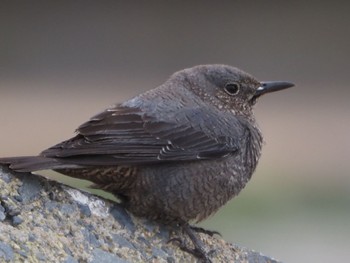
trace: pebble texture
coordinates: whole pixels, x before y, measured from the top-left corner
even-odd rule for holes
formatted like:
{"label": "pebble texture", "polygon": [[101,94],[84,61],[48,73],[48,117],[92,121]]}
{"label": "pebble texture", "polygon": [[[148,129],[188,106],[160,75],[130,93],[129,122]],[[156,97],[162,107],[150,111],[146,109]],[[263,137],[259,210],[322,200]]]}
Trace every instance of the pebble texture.
{"label": "pebble texture", "polygon": [[[0,262],[56,262],[77,263],[118,262],[122,263],[135,262],[198,262],[194,257],[182,251],[174,244],[167,242],[170,238],[180,236],[184,238],[180,232],[147,220],[133,217],[120,206],[114,203],[92,195],[28,173],[22,174],[15,173],[4,167],[0,167]],[[201,237],[208,250],[215,250],[211,255],[212,262],[279,262],[261,254],[226,242],[219,237],[211,237],[201,233]]]}

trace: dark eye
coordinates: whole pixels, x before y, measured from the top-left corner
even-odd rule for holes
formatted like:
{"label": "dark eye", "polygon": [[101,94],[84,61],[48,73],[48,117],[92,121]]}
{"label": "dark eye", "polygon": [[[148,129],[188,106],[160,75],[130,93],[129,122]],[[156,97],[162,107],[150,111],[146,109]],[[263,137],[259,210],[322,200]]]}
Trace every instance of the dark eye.
{"label": "dark eye", "polygon": [[225,92],[230,95],[232,95],[230,96],[234,95],[238,94],[240,87],[238,83],[228,83],[224,88]]}

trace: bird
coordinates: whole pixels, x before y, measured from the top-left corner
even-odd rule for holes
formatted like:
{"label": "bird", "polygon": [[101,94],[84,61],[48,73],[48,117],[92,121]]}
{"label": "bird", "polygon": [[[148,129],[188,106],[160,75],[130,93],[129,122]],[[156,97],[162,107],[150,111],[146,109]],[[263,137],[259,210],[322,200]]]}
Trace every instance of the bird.
{"label": "bird", "polygon": [[227,202],[239,194],[251,178],[260,158],[263,142],[263,136],[256,121],[253,110],[260,97],[265,94],[293,87],[294,83],[283,81],[259,81],[249,74],[235,67],[219,64],[209,64],[196,66],[178,71],[161,85],[128,100],[111,106],[78,127],[74,136],[43,151],[37,156],[6,157],[0,159],[0,164],[8,165],[10,169],[19,172],[30,172],[51,169],[68,176],[92,181],[94,187],[110,192],[116,196],[127,210],[136,216],[180,227],[189,237],[193,244],[191,249],[179,241],[180,248],[194,255],[205,262],[210,262],[209,256],[196,233],[206,230],[190,226],[190,223],[198,223],[214,213]]}

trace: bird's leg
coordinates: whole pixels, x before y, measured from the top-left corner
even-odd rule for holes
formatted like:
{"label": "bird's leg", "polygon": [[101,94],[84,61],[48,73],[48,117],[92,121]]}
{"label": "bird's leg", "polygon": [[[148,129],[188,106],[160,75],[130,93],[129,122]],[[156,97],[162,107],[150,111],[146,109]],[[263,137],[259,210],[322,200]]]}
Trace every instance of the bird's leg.
{"label": "bird's leg", "polygon": [[221,233],[220,233],[217,231],[206,230],[206,229],[199,227],[194,226],[190,226],[191,229],[199,233],[203,233],[208,235],[210,236],[214,236],[215,234],[221,236],[222,236]]}
{"label": "bird's leg", "polygon": [[190,248],[183,239],[179,238],[173,238],[168,241],[169,242],[178,242],[179,248],[184,251],[194,256],[199,259],[204,263],[210,263],[212,262],[209,258],[204,248],[205,247],[203,243],[198,237],[196,233],[189,224],[185,223],[187,224],[181,225],[182,230],[186,233],[191,240],[194,247],[195,248]]}

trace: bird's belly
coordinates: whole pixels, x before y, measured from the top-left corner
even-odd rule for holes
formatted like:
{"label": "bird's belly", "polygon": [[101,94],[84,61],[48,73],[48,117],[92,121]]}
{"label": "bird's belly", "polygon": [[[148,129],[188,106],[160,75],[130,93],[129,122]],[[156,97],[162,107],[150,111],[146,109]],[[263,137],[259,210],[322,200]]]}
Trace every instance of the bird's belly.
{"label": "bird's belly", "polygon": [[252,172],[243,165],[243,161],[237,157],[229,157],[222,160],[214,160],[180,163],[182,164],[173,163],[155,166],[144,167],[140,169],[140,172],[134,186],[135,188],[130,196],[129,206],[129,210],[138,215],[163,221],[186,222],[192,220],[200,221],[204,219],[214,212],[234,196],[238,194],[250,178]]}

